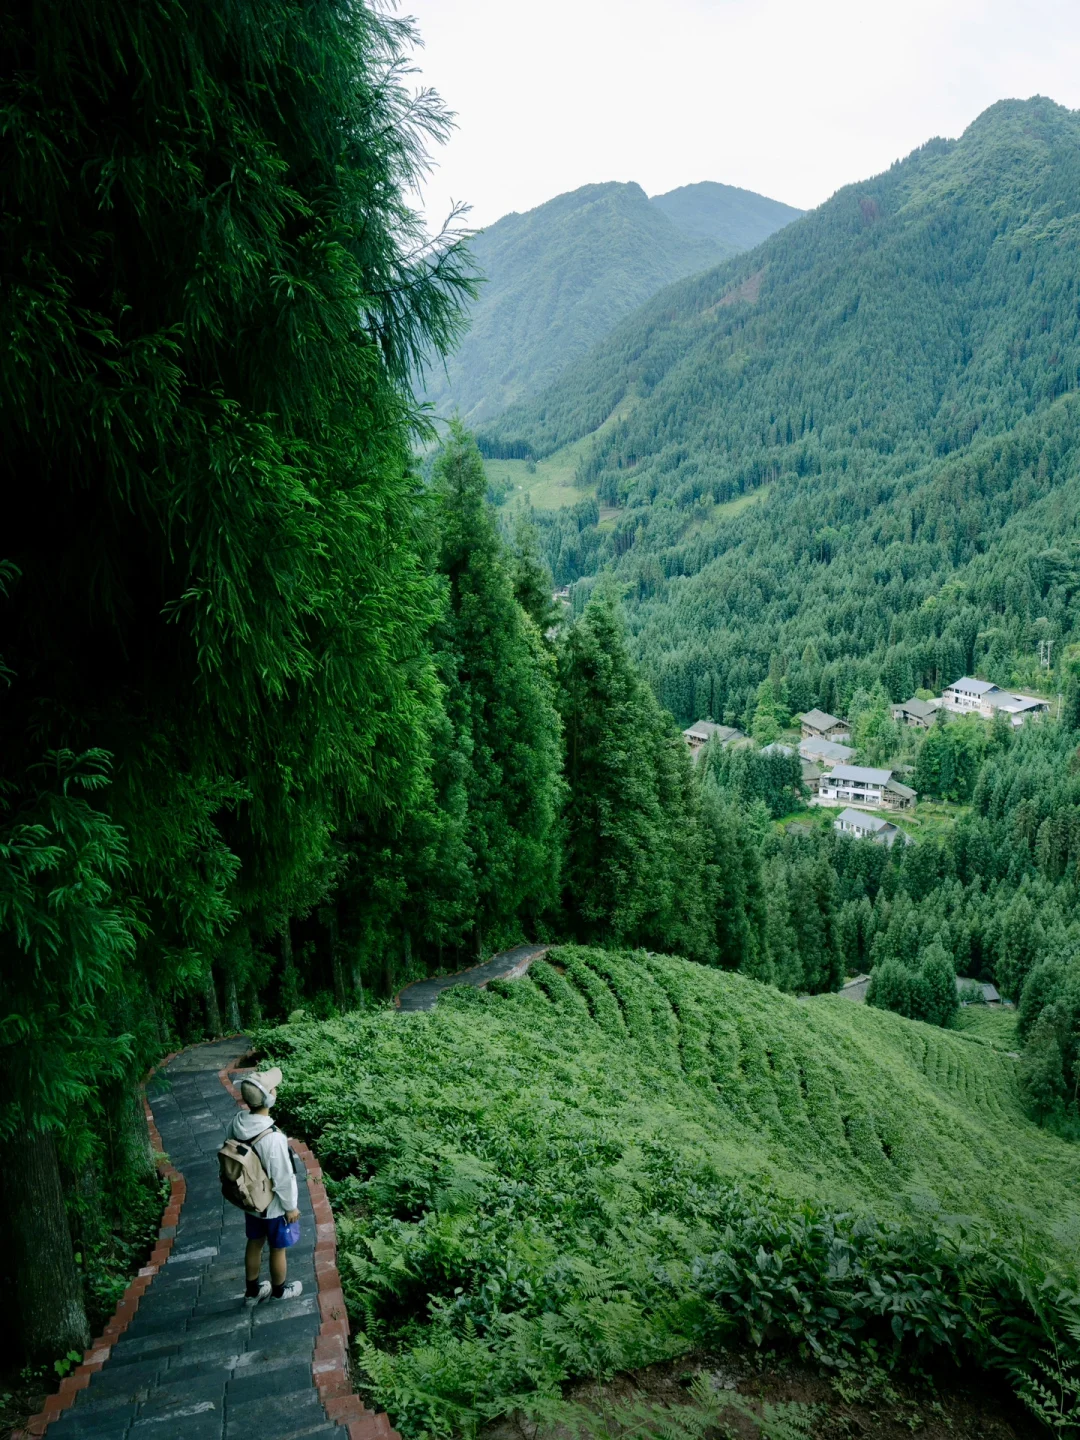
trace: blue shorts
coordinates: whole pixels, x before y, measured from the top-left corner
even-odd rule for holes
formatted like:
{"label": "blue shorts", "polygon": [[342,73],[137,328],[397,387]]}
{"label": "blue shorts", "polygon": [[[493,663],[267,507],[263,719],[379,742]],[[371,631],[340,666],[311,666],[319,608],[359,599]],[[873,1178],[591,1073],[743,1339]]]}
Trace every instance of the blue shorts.
{"label": "blue shorts", "polygon": [[269,1218],[245,1213],[246,1236],[250,1240],[267,1239],[272,1249],[285,1249],[297,1244],[300,1234],[300,1219],[290,1223],[282,1216]]}

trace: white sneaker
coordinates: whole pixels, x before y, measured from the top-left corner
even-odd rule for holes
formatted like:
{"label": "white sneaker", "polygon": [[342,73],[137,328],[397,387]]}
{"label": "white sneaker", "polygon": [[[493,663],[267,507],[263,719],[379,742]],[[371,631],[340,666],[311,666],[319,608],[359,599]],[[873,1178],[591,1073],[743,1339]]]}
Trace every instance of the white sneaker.
{"label": "white sneaker", "polygon": [[273,1296],[272,1298],[276,1300],[290,1300],[298,1297],[302,1294],[303,1286],[301,1281],[295,1280],[286,1284],[281,1296]]}
{"label": "white sneaker", "polygon": [[259,1293],[255,1296],[251,1296],[245,1295],[244,1300],[245,1307],[253,1309],[256,1305],[270,1297],[272,1292],[272,1287],[269,1280],[264,1280],[260,1282]]}

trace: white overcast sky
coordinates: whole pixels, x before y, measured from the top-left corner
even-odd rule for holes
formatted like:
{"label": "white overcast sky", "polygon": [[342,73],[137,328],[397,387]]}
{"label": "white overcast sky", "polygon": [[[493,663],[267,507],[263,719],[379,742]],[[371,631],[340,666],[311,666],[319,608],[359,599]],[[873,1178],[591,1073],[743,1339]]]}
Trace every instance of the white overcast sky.
{"label": "white overcast sky", "polygon": [[1045,94],[1071,108],[1080,108],[1080,0],[649,0],[401,0],[399,13],[415,16],[425,46],[415,54],[420,83],[434,86],[457,115],[457,132],[439,151],[422,199],[432,222],[443,217],[451,199],[472,204],[471,224],[482,226],[513,210],[522,211],[587,182],[636,180],[650,194],[706,179],[738,185],[806,209],[817,205],[844,184],[877,173],[933,135],[957,136],[986,106],[1001,98]]}

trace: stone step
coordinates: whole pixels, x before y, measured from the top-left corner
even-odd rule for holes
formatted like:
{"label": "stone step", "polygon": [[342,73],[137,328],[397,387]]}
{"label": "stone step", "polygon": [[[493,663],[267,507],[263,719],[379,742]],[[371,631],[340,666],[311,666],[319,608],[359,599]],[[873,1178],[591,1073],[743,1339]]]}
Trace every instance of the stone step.
{"label": "stone step", "polygon": [[225,1435],[228,1440],[288,1440],[327,1423],[327,1417],[314,1388],[267,1395],[254,1395],[238,1402],[227,1398],[225,1412]]}

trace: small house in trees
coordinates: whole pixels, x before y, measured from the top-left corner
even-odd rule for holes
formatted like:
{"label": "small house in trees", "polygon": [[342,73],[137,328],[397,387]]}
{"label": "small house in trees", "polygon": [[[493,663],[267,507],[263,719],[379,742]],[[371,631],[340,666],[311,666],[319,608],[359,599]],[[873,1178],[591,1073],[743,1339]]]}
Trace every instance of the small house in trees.
{"label": "small house in trees", "polygon": [[842,742],[850,739],[851,733],[849,722],[816,709],[812,709],[798,717],[801,727],[802,739],[816,738]]}
{"label": "small house in trees", "polygon": [[834,822],[834,829],[840,833],[850,835],[855,838],[868,839],[889,847],[902,837],[902,833],[896,825],[883,819],[849,807],[843,811]]}
{"label": "small house in trees", "polygon": [[978,713],[989,719],[992,716],[996,701],[1007,694],[994,683],[970,677],[963,677],[944,689],[942,697],[943,706],[951,711],[962,713]]}
{"label": "small house in trees", "polygon": [[895,722],[917,728],[928,729],[933,723],[934,717],[942,702],[938,699],[928,701],[914,698],[892,706],[892,717]]}
{"label": "small house in trees", "polygon": [[962,1006],[975,1002],[995,1006],[1001,1006],[1001,995],[993,984],[957,976],[956,981],[956,987]]}
{"label": "small house in trees", "polygon": [[851,762],[854,758],[856,752],[851,748],[833,741],[813,737],[801,740],[799,747],[799,754],[804,760],[817,762],[821,764],[828,765]]}
{"label": "small house in trees", "polygon": [[1036,697],[1006,693],[996,705],[994,710],[1007,713],[1014,727],[1022,725],[1030,716],[1049,713],[1049,702]]}
{"label": "small house in trees", "polygon": [[822,774],[821,768],[813,761],[800,757],[801,770],[803,783],[811,795],[818,795]]}
{"label": "small house in trees", "polygon": [[734,741],[745,740],[745,736],[737,728],[702,720],[686,728],[682,733],[691,753],[692,759],[696,760],[701,750],[712,740],[716,740],[721,746],[726,746]]}
{"label": "small house in trees", "polygon": [[823,802],[840,802],[872,808],[908,809],[914,804],[916,792],[894,778],[894,772],[888,769],[846,765],[838,765],[830,772],[821,778],[819,796]]}

